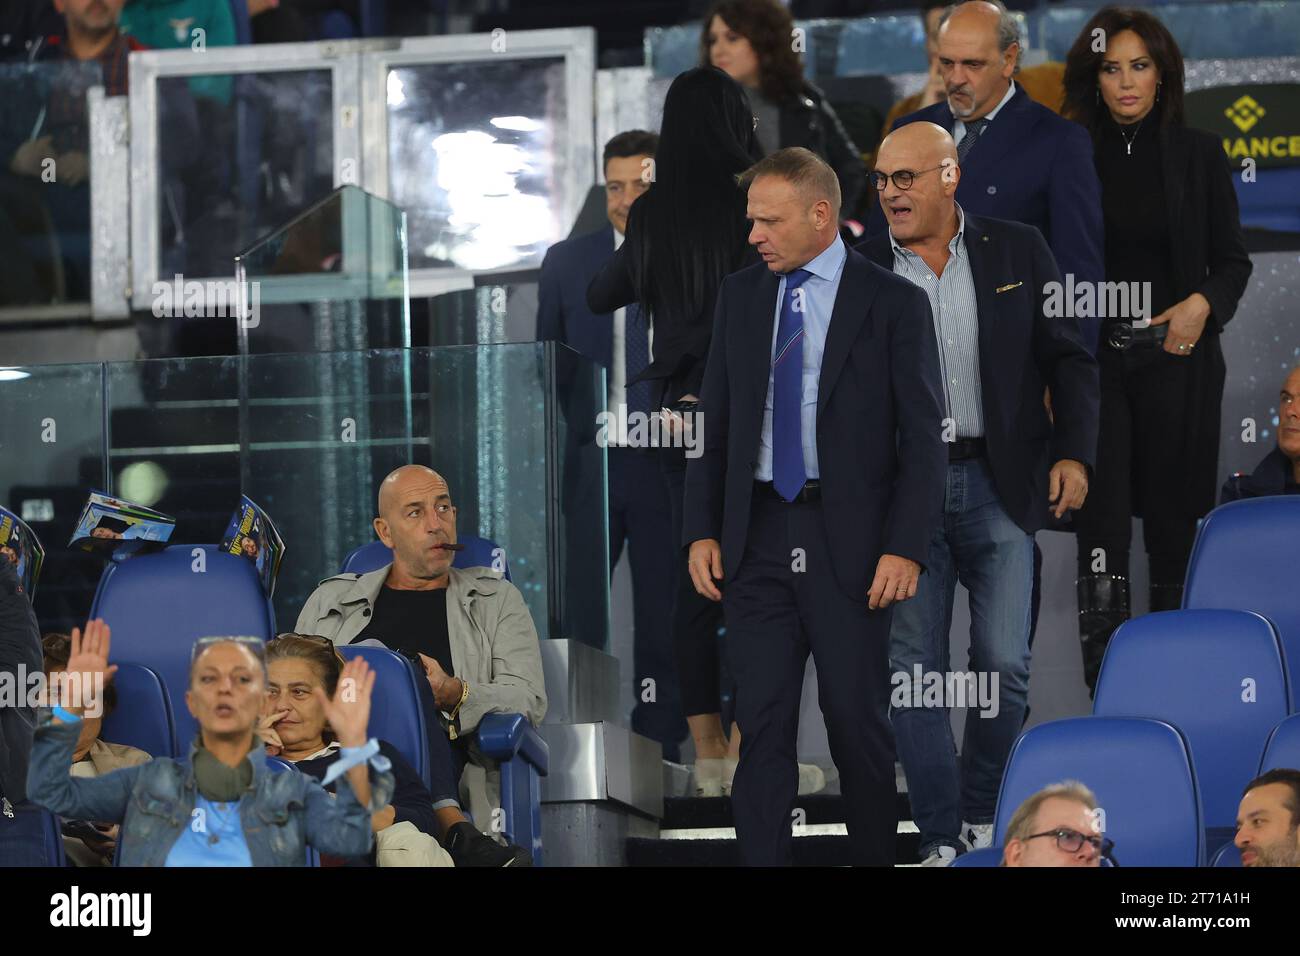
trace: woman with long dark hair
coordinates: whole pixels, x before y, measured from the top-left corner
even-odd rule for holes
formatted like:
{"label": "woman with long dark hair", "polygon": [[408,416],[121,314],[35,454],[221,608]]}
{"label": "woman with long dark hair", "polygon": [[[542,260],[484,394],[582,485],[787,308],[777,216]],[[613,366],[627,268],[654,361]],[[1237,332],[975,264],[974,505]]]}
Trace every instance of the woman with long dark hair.
{"label": "woman with long dark hair", "polygon": [[841,191],[841,219],[856,219],[866,190],[867,170],[859,151],[820,89],[805,79],[802,60],[793,36],[795,25],[789,9],[777,0],[717,0],[705,15],[700,36],[700,65],[715,65],[741,84],[757,122],[756,134],[764,156],[782,148],[800,146],[815,152],[835,170]]}
{"label": "woman with long dark hair", "polygon": [[[1104,316],[1100,342],[1101,416],[1095,476],[1087,502],[1074,518],[1078,536],[1078,591],[1085,678],[1093,690],[1109,635],[1130,615],[1129,560],[1132,515],[1142,516],[1150,573],[1150,610],[1179,608],[1185,572],[1198,520],[1215,506],[1221,401],[1226,368],[1218,337],[1236,310],[1252,269],[1243,240],[1230,167],[1217,137],[1184,125],[1184,61],[1173,37],[1157,17],[1144,10],[1106,6],[1085,25],[1066,58],[1064,113],[1090,130],[1102,193],[1107,283],[1124,283],[1135,292],[1126,315]],[[1098,35],[1105,35],[1103,51],[1095,50]],[[1149,328],[1133,322],[1150,316]]]}
{"label": "woman with long dark hair", "polygon": [[[755,120],[741,87],[720,70],[708,66],[685,71],[673,81],[666,96],[652,187],[630,207],[625,241],[588,288],[588,306],[599,315],[639,301],[653,335],[653,361],[637,379],[650,379],[658,394],[657,406],[688,413],[697,401],[705,367],[718,288],[725,275],[759,261],[747,242],[746,196],[737,183],[738,176],[761,157],[754,132]],[[673,619],[673,640],[684,709],[696,749],[697,792],[712,796],[721,795],[727,766],[734,770],[740,737],[733,727],[730,754],[721,719],[719,648],[720,606],[699,596],[690,582],[684,559],[679,558]],[[674,544],[680,544],[686,459],[683,448],[661,449],[670,491]],[[685,427],[682,416],[668,416],[676,428]]]}

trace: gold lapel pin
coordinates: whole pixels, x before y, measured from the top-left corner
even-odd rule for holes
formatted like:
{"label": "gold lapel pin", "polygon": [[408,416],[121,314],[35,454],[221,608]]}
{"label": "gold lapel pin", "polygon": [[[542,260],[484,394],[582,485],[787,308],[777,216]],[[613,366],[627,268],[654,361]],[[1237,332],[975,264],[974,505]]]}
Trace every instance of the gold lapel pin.
{"label": "gold lapel pin", "polygon": [[997,293],[1001,293],[1020,287],[1024,282],[1016,282],[1014,283],[999,287],[994,291]]}

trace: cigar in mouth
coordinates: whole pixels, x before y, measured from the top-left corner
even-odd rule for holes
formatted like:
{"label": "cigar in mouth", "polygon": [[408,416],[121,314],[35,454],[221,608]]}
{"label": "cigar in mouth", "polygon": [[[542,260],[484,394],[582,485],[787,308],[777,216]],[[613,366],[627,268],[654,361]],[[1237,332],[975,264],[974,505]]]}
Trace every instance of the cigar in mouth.
{"label": "cigar in mouth", "polygon": [[464,551],[465,546],[461,544],[441,543],[435,546],[435,547],[439,549],[456,552]]}

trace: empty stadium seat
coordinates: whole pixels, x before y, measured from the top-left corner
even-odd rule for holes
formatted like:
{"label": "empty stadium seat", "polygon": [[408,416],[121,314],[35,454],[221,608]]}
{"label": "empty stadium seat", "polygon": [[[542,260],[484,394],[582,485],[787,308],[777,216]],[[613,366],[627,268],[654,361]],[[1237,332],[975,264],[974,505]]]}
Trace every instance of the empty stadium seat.
{"label": "empty stadium seat", "polygon": [[162,679],[156,671],[142,664],[117,661],[114,647],[114,663],[118,668],[112,679],[117,695],[117,705],[113,712],[104,718],[100,737],[105,741],[135,747],[155,757],[172,755],[175,744],[175,731],[171,700]]}
{"label": "empty stadium seat", "polygon": [[[457,568],[482,567],[500,567],[506,580],[512,580],[507,559],[504,550],[490,540],[470,535],[459,535],[457,541],[464,546],[464,551],[454,552],[453,566]],[[377,569],[392,562],[392,551],[380,541],[373,541],[356,548],[346,556],[340,569],[340,573],[354,573],[363,574]]]}
{"label": "empty stadium seat", "polygon": [[1260,615],[1244,611],[1201,609],[1151,613],[1126,622],[1115,633],[1107,649],[1096,690],[1093,713],[1098,716],[1155,718],[1177,726],[1190,746],[1201,793],[1204,823],[1209,830],[1206,852],[1212,852],[1232,836],[1241,789],[1255,775],[1269,735],[1288,711],[1287,677],[1273,626]]}
{"label": "empty stadium seat", "polygon": [[993,845],[1002,846],[1011,817],[1024,800],[1047,785],[1072,779],[1085,783],[1096,795],[1104,817],[1104,834],[1115,842],[1114,857],[1123,866],[1202,866],[1205,858],[1200,796],[1187,744],[1176,728],[1165,722],[1144,718],[1090,716],[1045,722],[1021,734],[1012,749],[999,793]]}
{"label": "empty stadium seat", "polygon": [[1287,670],[1290,695],[1289,712],[1296,712],[1295,697],[1300,676],[1300,604],[1295,595],[1294,569],[1300,532],[1300,496],[1276,496],[1230,502],[1213,510],[1204,520],[1198,532],[1188,568],[1182,607],[1251,610],[1266,617],[1276,629]]}
{"label": "empty stadium seat", "polygon": [[337,648],[345,659],[363,658],[376,674],[376,691],[372,696],[368,736],[384,740],[396,748],[419,775],[426,787],[430,787],[430,776],[427,732],[416,681],[424,681],[423,674],[417,674],[413,665],[398,652],[378,647],[345,645]]}
{"label": "empty stadium seat", "polygon": [[[1267,741],[1259,768],[1259,774],[1276,769],[1300,769],[1300,715],[1293,715],[1280,722],[1272,732]],[[1249,781],[1243,781],[1238,793]]]}
{"label": "empty stadium seat", "polygon": [[160,677],[173,705],[173,732],[170,756],[185,757],[198,726],[184,705],[192,644],[203,636],[252,635],[268,641],[274,634],[274,615],[253,564],[243,557],[228,554],[211,545],[174,545],[160,551],[110,563],[103,573],[92,605],[91,616],[103,618],[112,630],[112,659],[139,662],[154,670]]}

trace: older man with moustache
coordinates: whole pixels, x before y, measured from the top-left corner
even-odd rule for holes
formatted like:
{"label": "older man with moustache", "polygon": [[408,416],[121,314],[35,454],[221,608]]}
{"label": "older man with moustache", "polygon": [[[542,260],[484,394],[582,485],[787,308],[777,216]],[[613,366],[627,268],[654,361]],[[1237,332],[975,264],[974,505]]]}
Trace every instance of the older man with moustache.
{"label": "older man with moustache", "polygon": [[888,723],[888,636],[891,606],[914,596],[932,528],[938,520],[944,471],[938,361],[926,297],[917,289],[845,247],[838,233],[840,189],[832,169],[805,148],[776,151],[746,172],[751,238],[764,262],[728,276],[721,286],[699,410],[704,419],[704,452],[688,467],[683,544],[690,544],[689,569],[697,592],[724,605],[742,745],[732,795],[740,857],[746,865],[787,865],[792,862],[791,810],[797,791],[796,742],[804,671],[810,651],[816,661],[820,703],[835,764],[840,772],[853,862],[860,865],[892,865],[896,827],[894,763]]}
{"label": "older man with moustache", "polygon": [[463,816],[456,795],[462,770],[470,760],[492,770],[491,762],[476,752],[473,735],[482,717],[489,713],[521,713],[539,725],[547,707],[537,633],[519,591],[497,571],[482,567],[465,569],[451,567],[456,539],[456,511],[445,478],[426,466],[404,465],[388,475],[381,485],[374,528],[381,541],[393,551],[393,563],[366,574],[342,573],[323,580],[305,604],[294,629],[298,634],[323,636],[340,645],[373,640],[421,663],[433,698],[425,701],[428,721],[435,816],[445,830],[444,845],[458,866],[530,866],[528,853],[519,847],[501,847],[480,834]]}
{"label": "older man with moustache", "polygon": [[[969,215],[956,201],[962,171],[951,135],[933,123],[914,123],[898,128],[883,141],[872,177],[890,229],[857,247],[871,260],[923,288],[930,302],[942,369],[948,466],[942,519],[931,539],[925,563],[930,572],[915,600],[895,611],[890,650],[895,682],[949,669],[948,640],[956,582],[968,589],[971,609],[971,670],[997,675],[1000,705],[995,713],[967,719],[960,767],[946,707],[894,706],[893,727],[921,840],[922,865],[946,865],[966,846],[988,846],[1001,777],[1012,743],[1022,727],[1027,705],[1034,532],[1083,504],[1098,437],[1098,370],[1073,318],[1050,318],[1044,306],[1049,284],[1061,278],[1042,234],[1029,225]],[[1050,417],[1041,397],[1050,385],[1055,415]]]}

